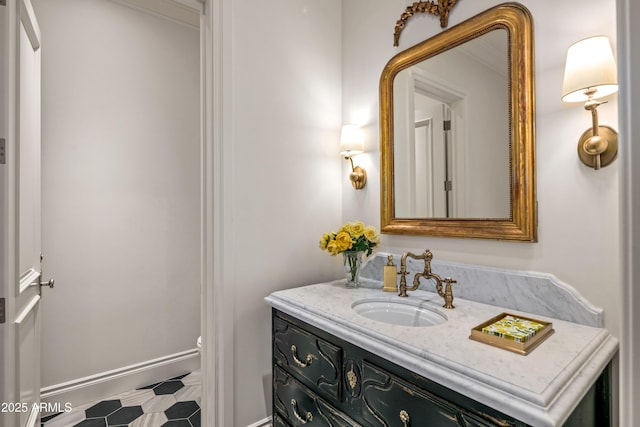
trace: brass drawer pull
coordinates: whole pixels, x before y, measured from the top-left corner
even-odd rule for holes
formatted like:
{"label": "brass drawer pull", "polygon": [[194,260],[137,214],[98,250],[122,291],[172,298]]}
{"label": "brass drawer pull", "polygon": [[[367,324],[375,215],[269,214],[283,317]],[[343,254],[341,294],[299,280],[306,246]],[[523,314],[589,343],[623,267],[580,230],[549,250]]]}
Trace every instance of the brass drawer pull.
{"label": "brass drawer pull", "polygon": [[313,417],[311,412],[307,412],[304,418],[298,412],[296,399],[291,399],[291,403],[293,410],[294,416],[303,424],[305,424],[312,421]]}
{"label": "brass drawer pull", "polygon": [[298,357],[297,353],[297,349],[295,345],[291,346],[292,357],[295,363],[299,366],[303,368],[307,367],[308,366],[312,363],[313,358],[314,357],[310,354],[307,355],[305,361],[300,360]]}
{"label": "brass drawer pull", "polygon": [[400,419],[402,422],[403,423],[403,427],[410,427],[409,425],[410,419],[409,415],[405,410],[401,410],[399,414]]}

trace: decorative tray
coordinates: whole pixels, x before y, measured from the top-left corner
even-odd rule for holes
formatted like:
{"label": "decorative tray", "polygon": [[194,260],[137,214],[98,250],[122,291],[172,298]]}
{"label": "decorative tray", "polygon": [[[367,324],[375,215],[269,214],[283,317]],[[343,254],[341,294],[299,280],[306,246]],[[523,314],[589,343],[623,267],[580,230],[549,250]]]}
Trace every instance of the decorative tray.
{"label": "decorative tray", "polygon": [[527,355],[529,353],[547,338],[554,333],[552,323],[512,314],[506,313],[502,313],[479,325],[472,329],[469,338],[473,340],[481,342],[507,350],[523,355]]}

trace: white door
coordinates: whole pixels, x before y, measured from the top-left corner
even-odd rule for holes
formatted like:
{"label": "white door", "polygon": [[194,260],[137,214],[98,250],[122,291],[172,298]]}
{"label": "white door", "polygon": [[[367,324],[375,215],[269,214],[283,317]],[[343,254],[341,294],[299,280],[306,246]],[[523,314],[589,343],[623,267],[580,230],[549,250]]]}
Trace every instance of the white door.
{"label": "white door", "polygon": [[0,211],[2,224],[0,230],[0,299],[0,336],[2,344],[2,365],[0,369],[0,426],[37,426],[40,421],[39,401],[40,389],[40,316],[41,285],[40,196],[41,189],[40,162],[40,33],[30,0],[3,0],[0,7],[1,27],[1,77],[0,90],[2,95],[0,125],[1,150],[0,157]]}
{"label": "white door", "polygon": [[411,193],[415,200],[414,217],[448,218],[447,199],[447,154],[444,121],[444,114],[446,104],[421,90],[417,87],[414,91],[415,130],[414,141],[415,147],[411,156],[415,160],[410,169],[414,171],[411,180],[415,181],[412,185],[415,191]]}

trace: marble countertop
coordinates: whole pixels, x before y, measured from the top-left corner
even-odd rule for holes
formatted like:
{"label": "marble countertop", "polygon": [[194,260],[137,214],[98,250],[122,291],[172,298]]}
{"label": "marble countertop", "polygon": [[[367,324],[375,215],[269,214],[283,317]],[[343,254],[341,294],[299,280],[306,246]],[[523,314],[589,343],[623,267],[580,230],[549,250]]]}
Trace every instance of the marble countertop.
{"label": "marble countertop", "polygon": [[[443,300],[437,294],[421,290],[410,292],[408,299],[437,310],[447,317],[447,321],[439,325],[423,327],[411,327],[388,324],[366,318],[356,313],[351,307],[354,302],[369,298],[407,301],[391,293],[382,292],[380,287],[344,288],[344,280],[312,285],[275,292],[265,299],[273,307],[469,397],[532,425],[541,426],[558,426],[565,421],[618,350],[618,342],[607,330],[457,298],[453,301],[456,309],[442,309]],[[524,356],[469,339],[471,329],[504,312],[523,315],[552,322],[555,333],[530,353]]]}

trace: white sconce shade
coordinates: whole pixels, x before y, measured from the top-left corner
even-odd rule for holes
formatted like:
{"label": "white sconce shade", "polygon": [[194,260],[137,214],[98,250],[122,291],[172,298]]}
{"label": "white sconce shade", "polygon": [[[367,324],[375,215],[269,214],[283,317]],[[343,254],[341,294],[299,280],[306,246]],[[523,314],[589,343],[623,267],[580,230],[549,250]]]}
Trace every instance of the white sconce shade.
{"label": "white sconce shade", "polygon": [[582,40],[570,46],[567,52],[562,97],[563,102],[584,102],[590,99],[597,99],[614,93],[618,91],[617,78],[617,69],[609,39],[605,36],[597,36]]}
{"label": "white sconce shade", "polygon": [[349,157],[356,154],[360,154],[364,152],[364,136],[362,131],[358,125],[343,125],[341,133],[340,146],[340,154],[346,157]]}

